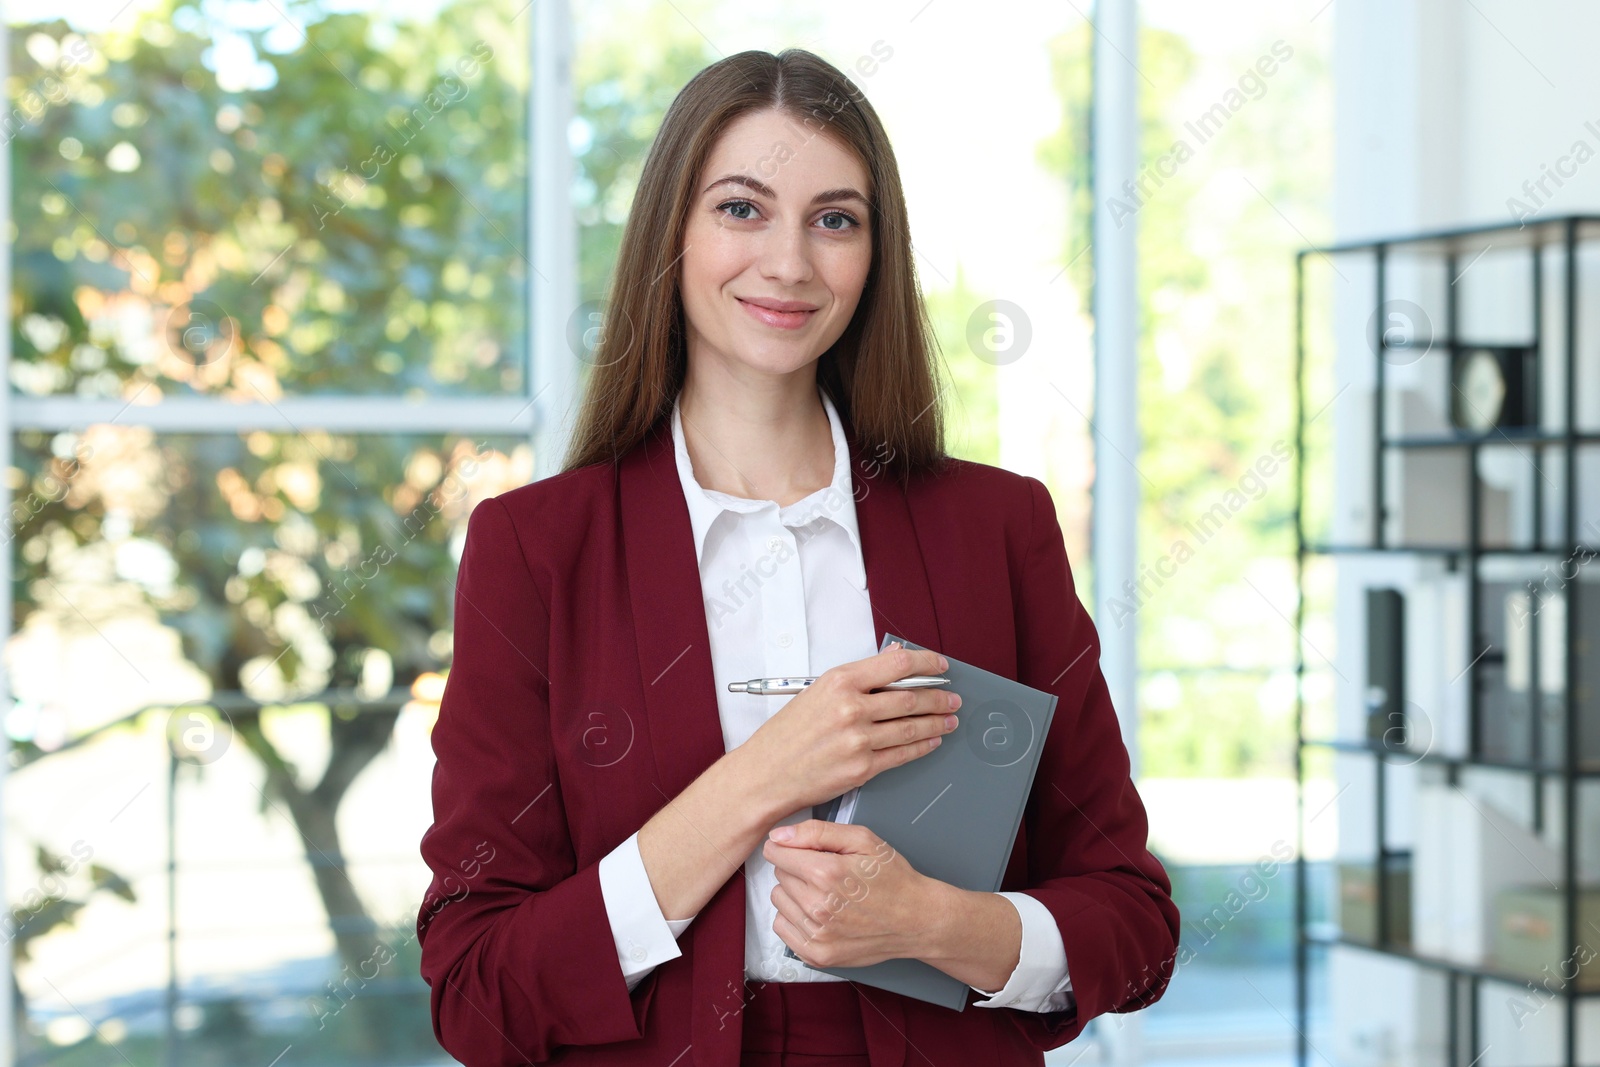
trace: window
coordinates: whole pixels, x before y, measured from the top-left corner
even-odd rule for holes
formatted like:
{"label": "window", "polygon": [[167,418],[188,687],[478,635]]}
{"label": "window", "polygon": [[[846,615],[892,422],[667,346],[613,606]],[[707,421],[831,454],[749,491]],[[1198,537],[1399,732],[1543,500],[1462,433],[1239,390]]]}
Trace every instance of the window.
{"label": "window", "polygon": [[[433,1045],[412,931],[426,875],[415,845],[430,818],[428,732],[449,655],[454,571],[472,505],[533,478],[538,417],[532,355],[531,16],[519,0],[460,0],[428,5],[157,0],[60,16],[39,4],[9,11],[12,318],[8,413],[11,596],[9,831],[14,924],[28,952],[17,973],[29,1006],[23,1051],[97,1042],[152,1059],[174,1036],[188,1055],[270,1062],[292,1042],[311,1060],[405,1059]],[[336,995],[341,976],[358,975],[363,996]]]}

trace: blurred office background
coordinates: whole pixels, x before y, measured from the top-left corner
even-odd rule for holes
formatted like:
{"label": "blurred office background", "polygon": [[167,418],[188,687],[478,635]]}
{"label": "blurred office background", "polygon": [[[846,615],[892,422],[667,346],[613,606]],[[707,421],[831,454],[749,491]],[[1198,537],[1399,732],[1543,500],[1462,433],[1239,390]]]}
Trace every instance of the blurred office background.
{"label": "blurred office background", "polygon": [[[535,0],[16,0],[4,6],[9,284],[4,425],[8,551],[3,859],[13,994],[8,1051],[16,1064],[437,1064],[414,928],[427,877],[416,846],[430,819],[430,729],[449,664],[453,575],[473,505],[549,472],[607,305],[606,283],[643,157],[673,94],[705,64],[745,48],[808,47],[850,73],[886,121],[909,197],[917,266],[948,369],[955,454],[1039,476],[1052,488],[1083,597],[1110,647],[1137,651],[1122,713],[1152,829],[1186,919],[1179,965],[1163,1001],[1137,1016],[1101,1018],[1051,1064],[1372,1064],[1561,1064],[1561,1046],[1517,1042],[1564,1011],[1513,985],[1473,982],[1484,1007],[1470,1055],[1438,1034],[1463,1015],[1425,964],[1353,945],[1393,872],[1361,860],[1376,803],[1367,755],[1297,744],[1297,691],[1308,732],[1338,733],[1343,709],[1365,699],[1361,603],[1325,558],[1297,575],[1294,515],[1296,255],[1311,245],[1481,223],[1517,223],[1600,208],[1600,164],[1524,192],[1582,140],[1600,149],[1588,52],[1600,13],[1574,0],[1531,8],[1504,0],[1144,0],[1134,34],[1102,26],[1093,3],[909,1],[806,7],[699,0],[557,3]],[[1361,333],[1371,281],[1330,254],[1304,257],[1311,357],[1347,438],[1372,360]],[[1100,354],[1135,370],[1137,435],[1096,427],[1096,267],[1132,271],[1126,351]],[[1135,151],[1130,169],[1093,189],[1096,63],[1118,65],[1133,95],[1099,113]],[[1098,489],[1131,490],[1135,522],[1094,533]],[[1135,551],[1111,588],[1098,588],[1097,556],[1118,529]],[[1308,501],[1335,508],[1339,438],[1305,485]],[[1531,819],[1506,788],[1505,834]],[[1600,1063],[1589,1016],[1582,1060]]]}

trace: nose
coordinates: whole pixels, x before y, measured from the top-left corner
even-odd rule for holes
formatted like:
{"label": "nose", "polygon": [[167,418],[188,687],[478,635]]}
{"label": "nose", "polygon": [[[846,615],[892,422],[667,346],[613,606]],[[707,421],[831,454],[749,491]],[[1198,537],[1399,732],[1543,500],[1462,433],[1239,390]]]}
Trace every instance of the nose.
{"label": "nose", "polygon": [[813,273],[808,236],[803,223],[771,226],[764,235],[759,257],[759,265],[763,277],[781,286],[790,287],[808,282]]}

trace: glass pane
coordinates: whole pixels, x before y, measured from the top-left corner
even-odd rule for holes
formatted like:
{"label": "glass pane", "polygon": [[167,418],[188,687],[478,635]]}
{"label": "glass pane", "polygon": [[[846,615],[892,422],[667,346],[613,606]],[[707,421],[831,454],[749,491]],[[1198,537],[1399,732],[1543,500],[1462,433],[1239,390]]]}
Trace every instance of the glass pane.
{"label": "glass pane", "polygon": [[528,261],[527,160],[528,16],[514,0],[459,0],[394,14],[378,4],[161,1],[102,11],[90,4],[67,20],[55,5],[13,4],[8,95],[14,229],[12,389],[23,394],[139,398],[199,394],[252,401],[284,394],[467,394],[517,392],[525,388]]}
{"label": "glass pane", "polygon": [[[296,1063],[413,1064],[443,1058],[433,1044],[413,928],[428,873],[415,846],[430,822],[431,728],[452,648],[454,580],[468,516],[476,503],[531,479],[532,453],[524,438],[441,435],[232,434],[155,436],[146,428],[103,424],[53,435],[30,430],[13,435],[11,542],[17,627],[6,653],[15,700],[6,717],[14,767],[7,781],[7,875],[19,912],[19,983],[28,1009],[21,1048],[52,1052],[84,1040],[72,1063],[132,1062],[270,1062],[292,1043]],[[169,884],[175,903],[178,1059],[165,1060]],[[169,749],[181,758],[173,788]],[[169,788],[177,789],[169,837]]]}
{"label": "glass pane", "polygon": [[476,502],[531,479],[531,449],[519,438],[404,435],[273,434],[261,430],[233,435],[155,435],[145,428],[100,424],[78,433],[26,431],[15,434],[12,529],[16,630],[11,649],[13,694],[39,711],[30,739],[47,749],[149,704],[236,690],[263,701],[299,697],[331,687],[373,686],[384,677],[401,686],[448,661],[454,570],[467,517]]}
{"label": "glass pane", "polygon": [[[216,726],[217,714],[197,703],[155,708],[122,726],[12,771],[8,780],[8,884],[15,914],[18,982],[27,1003],[27,1027],[18,1040],[26,1062],[60,1064],[270,1064],[292,1044],[282,1063],[404,1065],[450,1062],[432,1037],[427,985],[419,977],[415,922],[429,873],[418,858],[417,842],[431,820],[429,781],[433,758],[428,736],[438,705],[403,691],[394,701],[365,704],[353,718],[332,717],[323,705],[296,704],[230,714],[232,732]],[[271,737],[279,755],[316,782],[329,755],[330,719],[349,736],[370,730],[386,739],[335,806],[343,833],[332,840],[316,828],[332,806],[311,794],[311,807],[298,815],[265,776],[261,759],[244,739],[247,727]],[[176,900],[176,1057],[166,1058],[169,886]],[[179,765],[170,838],[168,737],[186,738],[198,762]],[[178,863],[169,884],[168,854]]]}

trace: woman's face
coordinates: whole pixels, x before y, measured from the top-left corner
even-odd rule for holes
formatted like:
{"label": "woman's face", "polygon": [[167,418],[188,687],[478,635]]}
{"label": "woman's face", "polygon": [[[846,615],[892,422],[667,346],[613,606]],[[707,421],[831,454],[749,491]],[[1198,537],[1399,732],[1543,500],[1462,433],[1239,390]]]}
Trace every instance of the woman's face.
{"label": "woman's face", "polygon": [[792,373],[812,363],[838,339],[852,318],[872,263],[868,176],[861,162],[831,137],[770,109],[744,114],[722,133],[700,177],[685,230],[681,260],[681,288],[691,366],[718,360],[736,377],[750,370],[776,375]]}

